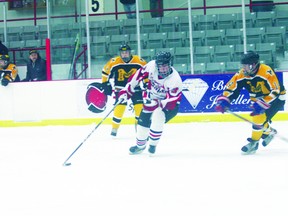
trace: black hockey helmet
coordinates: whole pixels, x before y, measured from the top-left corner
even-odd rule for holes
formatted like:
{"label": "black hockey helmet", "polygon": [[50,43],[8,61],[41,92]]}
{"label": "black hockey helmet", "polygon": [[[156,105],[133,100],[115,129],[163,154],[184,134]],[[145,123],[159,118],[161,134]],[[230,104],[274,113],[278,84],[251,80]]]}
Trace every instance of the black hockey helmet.
{"label": "black hockey helmet", "polygon": [[[128,63],[131,59],[132,57],[131,53],[131,49],[129,45],[127,44],[123,44],[119,47],[120,55],[120,56],[124,62]],[[126,53],[126,55],[124,53],[122,56],[122,52],[126,52],[127,51],[129,52],[129,56],[128,57]],[[123,56],[124,54],[125,56]]]}
{"label": "black hockey helmet", "polygon": [[173,60],[171,53],[169,52],[163,51],[161,51],[157,53],[155,57],[156,63],[157,65],[168,64],[171,66],[172,64],[172,58]]}
{"label": "black hockey helmet", "polygon": [[127,44],[123,44],[119,47],[119,51],[131,51],[131,49],[129,45]]}
{"label": "black hockey helmet", "polygon": [[259,61],[259,57],[258,53],[257,53],[253,51],[248,51],[242,55],[241,58],[241,64],[248,64],[252,65],[253,64],[257,64]]}
{"label": "black hockey helmet", "polygon": [[260,64],[259,59],[259,54],[253,51],[248,51],[242,55],[241,58],[241,64],[243,65],[244,75],[249,76],[250,76],[256,73],[258,70]]}
{"label": "black hockey helmet", "polygon": [[9,55],[0,55],[0,60],[1,60],[4,62],[0,64],[3,64],[0,66],[5,67],[8,65],[8,64],[10,60],[10,59]]}
{"label": "black hockey helmet", "polygon": [[0,55],[0,60],[6,61],[9,62],[10,60],[10,59],[9,55]]}
{"label": "black hockey helmet", "polygon": [[[172,72],[171,66],[173,65],[173,58],[170,52],[165,51],[161,51],[157,53],[155,57],[155,61],[157,66],[159,75],[163,78],[164,78],[170,75]],[[163,64],[169,66],[165,69],[166,68],[161,68]]]}

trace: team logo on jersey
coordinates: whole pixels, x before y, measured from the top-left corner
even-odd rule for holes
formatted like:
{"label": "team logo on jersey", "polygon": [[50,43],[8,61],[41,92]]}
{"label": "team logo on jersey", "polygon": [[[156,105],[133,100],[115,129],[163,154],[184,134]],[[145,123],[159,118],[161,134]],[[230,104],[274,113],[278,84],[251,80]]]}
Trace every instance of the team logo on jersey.
{"label": "team logo on jersey", "polygon": [[107,95],[104,94],[104,91],[101,83],[99,83],[95,82],[88,85],[86,95],[86,102],[88,106],[88,110],[95,113],[99,113],[103,112],[106,108],[107,100]]}
{"label": "team logo on jersey", "polygon": [[207,83],[201,79],[200,78],[196,78],[194,79],[186,79],[183,83],[183,88],[182,92],[192,107],[195,109],[198,105],[205,94],[209,87]]}

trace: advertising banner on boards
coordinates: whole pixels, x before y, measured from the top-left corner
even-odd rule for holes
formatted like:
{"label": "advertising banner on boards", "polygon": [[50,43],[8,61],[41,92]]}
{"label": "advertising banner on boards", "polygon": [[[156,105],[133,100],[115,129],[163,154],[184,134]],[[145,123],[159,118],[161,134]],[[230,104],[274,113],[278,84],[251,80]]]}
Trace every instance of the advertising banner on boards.
{"label": "advertising banner on boards", "polygon": [[[183,84],[183,95],[181,103],[179,113],[194,113],[211,112],[215,112],[215,106],[217,97],[222,94],[226,83],[231,79],[234,74],[220,74],[218,75],[215,74],[211,75],[188,75],[182,76]],[[231,111],[251,111],[251,108],[249,108],[250,101],[248,92],[246,90],[242,90],[237,98],[231,102]],[[279,81],[283,82],[283,73],[277,73]]]}

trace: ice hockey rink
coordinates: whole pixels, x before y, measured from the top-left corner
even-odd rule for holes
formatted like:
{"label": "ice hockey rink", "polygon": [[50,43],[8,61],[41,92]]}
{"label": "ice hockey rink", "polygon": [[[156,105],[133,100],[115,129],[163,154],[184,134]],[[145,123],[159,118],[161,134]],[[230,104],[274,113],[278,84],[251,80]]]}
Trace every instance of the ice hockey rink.
{"label": "ice hockey rink", "polygon": [[[73,164],[68,167],[61,166],[67,158],[95,127],[95,125],[73,126],[12,127],[8,128],[1,128],[0,169],[0,199],[1,204],[0,214],[4,216],[107,216],[116,215],[135,216],[160,215],[199,216],[253,216],[257,215],[266,216],[288,216],[288,143],[276,137],[271,144],[265,148],[261,146],[255,155],[241,155],[240,151],[250,133],[250,124],[246,122],[221,123],[217,122],[202,122],[204,123],[167,124],[156,153],[152,158],[146,151],[140,155],[129,155],[128,150],[130,146],[135,144],[135,134],[133,125],[122,125],[117,138],[111,138],[110,133],[110,125],[102,124],[68,161]],[[287,121],[277,121],[272,124],[278,131],[280,135],[287,137]]]}

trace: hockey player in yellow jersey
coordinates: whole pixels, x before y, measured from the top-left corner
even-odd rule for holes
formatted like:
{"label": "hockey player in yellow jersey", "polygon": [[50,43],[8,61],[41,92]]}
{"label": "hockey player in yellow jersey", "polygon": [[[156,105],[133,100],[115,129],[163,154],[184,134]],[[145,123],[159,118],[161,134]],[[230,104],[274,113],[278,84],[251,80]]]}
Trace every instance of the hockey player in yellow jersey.
{"label": "hockey player in yellow jersey", "polygon": [[243,154],[254,154],[258,149],[259,142],[262,138],[262,145],[265,147],[272,141],[277,131],[270,126],[272,119],[276,113],[284,107],[286,90],[285,89],[282,82],[279,81],[277,76],[274,71],[270,66],[260,63],[258,54],[253,51],[248,51],[247,53],[243,54],[241,59],[242,69],[232,77],[232,78],[226,85],[226,87],[222,95],[217,98],[216,110],[223,113],[229,108],[231,101],[237,97],[243,88],[249,92],[251,102],[250,106],[252,111],[251,115],[253,124],[251,138],[248,138],[248,144],[243,146],[241,150]]}
{"label": "hockey player in yellow jersey", "polygon": [[[118,94],[120,90],[124,88],[127,83],[129,78],[140,68],[146,64],[146,61],[136,55],[132,55],[130,46],[126,44],[122,44],[119,49],[119,56],[110,59],[103,68],[102,73],[102,83],[104,90],[105,95],[112,95],[112,86],[110,80],[114,79],[113,87],[116,100],[115,103],[118,102]],[[120,126],[121,121],[125,111],[127,104],[127,102],[118,104],[114,111],[112,122],[112,127],[111,136],[117,136],[117,132]],[[143,106],[142,92],[139,87],[136,94],[131,98],[134,107],[135,117],[135,124],[136,124]]]}
{"label": "hockey player in yellow jersey", "polygon": [[1,79],[1,83],[3,86],[7,86],[10,82],[16,82],[20,81],[20,79],[18,75],[18,70],[15,64],[10,63],[10,59],[9,55],[0,55],[0,67]]}

